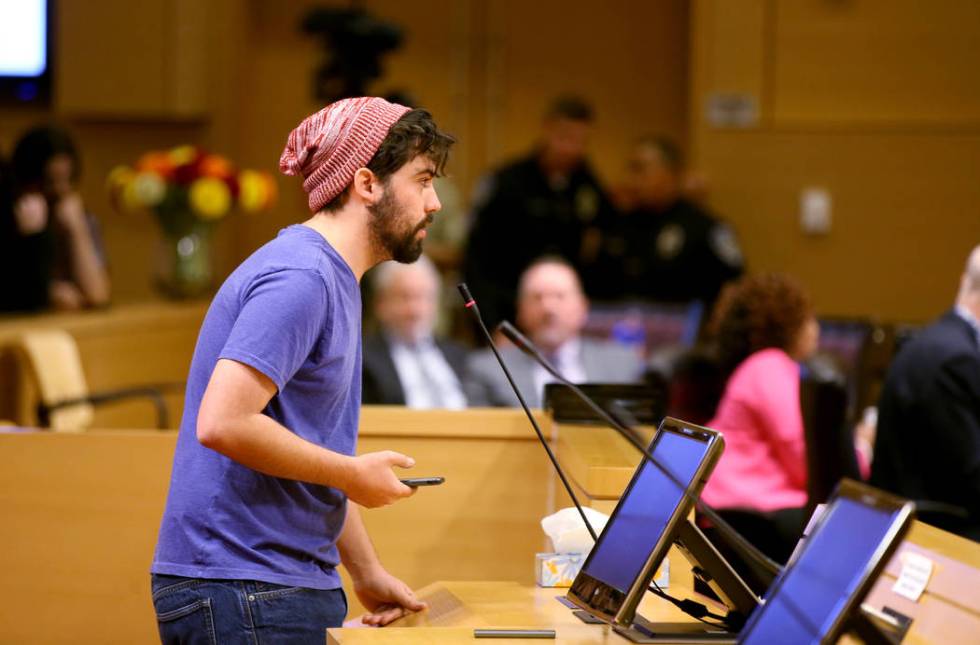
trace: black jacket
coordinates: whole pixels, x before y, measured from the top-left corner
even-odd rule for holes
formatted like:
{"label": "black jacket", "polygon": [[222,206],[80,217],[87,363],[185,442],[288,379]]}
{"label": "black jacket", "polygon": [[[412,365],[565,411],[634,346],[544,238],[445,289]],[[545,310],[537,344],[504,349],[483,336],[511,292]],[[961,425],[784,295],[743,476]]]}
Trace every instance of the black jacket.
{"label": "black jacket", "polygon": [[[364,338],[362,346],[362,366],[363,370],[362,391],[362,404],[406,405],[406,397],[392,358],[389,345],[384,336],[379,333]],[[467,353],[466,347],[452,341],[436,340],[436,344],[462,385]]]}
{"label": "black jacket", "polygon": [[613,207],[587,163],[583,163],[570,174],[563,186],[552,186],[541,168],[536,152],[499,169],[481,181],[474,203],[472,226],[464,259],[463,273],[488,325],[493,326],[504,320],[514,320],[516,295],[519,277],[530,263],[544,255],[556,255],[562,257],[575,267],[589,292],[590,270],[594,265],[597,249],[590,250],[588,240],[612,218]]}
{"label": "black jacket", "polygon": [[913,500],[932,500],[956,505],[968,510],[969,518],[965,523],[950,523],[943,527],[980,541],[980,348],[974,328],[953,312],[949,312],[940,319],[920,332],[901,350],[889,369],[879,404],[878,430],[871,479],[872,484]]}

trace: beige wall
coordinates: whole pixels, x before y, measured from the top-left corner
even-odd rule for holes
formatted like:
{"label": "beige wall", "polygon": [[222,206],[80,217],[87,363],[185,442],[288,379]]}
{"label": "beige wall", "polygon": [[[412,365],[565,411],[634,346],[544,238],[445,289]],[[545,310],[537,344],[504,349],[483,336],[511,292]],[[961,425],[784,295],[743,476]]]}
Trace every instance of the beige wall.
{"label": "beige wall", "polygon": [[[305,116],[321,107],[311,95],[311,77],[322,56],[318,44],[297,29],[302,16],[313,6],[350,4],[339,0],[215,0],[204,4],[191,0],[65,0],[58,5],[61,20],[55,40],[61,64],[53,109],[41,111],[0,107],[0,150],[7,154],[20,131],[50,117],[66,123],[76,135],[84,156],[85,172],[81,187],[89,208],[103,220],[116,301],[131,302],[154,296],[149,277],[158,233],[150,217],[116,214],[104,193],[104,176],[117,163],[132,163],[144,150],[197,142],[244,165],[274,172],[288,132]],[[610,180],[618,175],[630,139],[642,130],[658,130],[683,138],[686,125],[687,3],[681,0],[655,2],[571,3],[553,0],[532,3],[503,0],[416,1],[371,0],[362,3],[368,10],[405,28],[404,48],[385,59],[386,74],[371,91],[408,90],[460,139],[451,168],[456,183],[467,192],[477,176],[494,164],[531,146],[545,102],[556,92],[575,90],[594,100],[599,118],[594,154],[599,171]],[[279,176],[282,199],[274,210],[251,219],[230,218],[219,228],[217,261],[220,277],[283,226],[301,220],[308,213],[298,180]]]}
{"label": "beige wall", "polygon": [[[710,177],[712,206],[736,224],[752,269],[790,271],[809,285],[820,313],[875,316],[888,320],[927,320],[950,306],[968,250],[980,240],[980,88],[975,79],[980,60],[980,4],[950,0],[923,5],[913,0],[894,2],[834,2],[811,0],[699,0],[692,5],[692,150],[696,165]],[[715,92],[738,93],[753,98],[759,107],[759,123],[744,129],[711,126],[705,119],[708,95]],[[827,188],[833,199],[833,227],[828,236],[802,235],[798,218],[800,191],[810,186]]]}

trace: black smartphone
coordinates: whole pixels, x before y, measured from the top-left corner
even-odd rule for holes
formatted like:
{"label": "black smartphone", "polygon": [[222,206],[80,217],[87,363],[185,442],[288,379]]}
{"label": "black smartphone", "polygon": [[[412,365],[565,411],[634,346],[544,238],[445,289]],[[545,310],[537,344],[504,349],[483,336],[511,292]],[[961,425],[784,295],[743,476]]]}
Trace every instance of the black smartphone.
{"label": "black smartphone", "polygon": [[444,477],[422,477],[401,479],[400,481],[407,486],[411,487],[428,486],[433,486],[441,484],[445,481]]}

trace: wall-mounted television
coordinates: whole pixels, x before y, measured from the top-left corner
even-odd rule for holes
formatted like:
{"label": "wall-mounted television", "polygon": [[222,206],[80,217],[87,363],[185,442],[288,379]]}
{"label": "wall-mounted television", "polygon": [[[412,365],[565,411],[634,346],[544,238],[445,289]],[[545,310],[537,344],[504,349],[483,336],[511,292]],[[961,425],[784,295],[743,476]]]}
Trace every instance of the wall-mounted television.
{"label": "wall-mounted television", "polygon": [[7,104],[14,103],[33,105],[47,102],[50,96],[51,81],[51,0],[0,0],[0,100]]}

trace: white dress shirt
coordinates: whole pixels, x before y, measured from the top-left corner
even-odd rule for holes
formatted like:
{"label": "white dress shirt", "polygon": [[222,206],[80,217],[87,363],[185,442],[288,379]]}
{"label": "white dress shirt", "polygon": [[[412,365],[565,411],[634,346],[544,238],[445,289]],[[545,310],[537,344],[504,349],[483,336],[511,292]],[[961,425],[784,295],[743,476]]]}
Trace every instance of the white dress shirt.
{"label": "white dress shirt", "polygon": [[466,407],[466,399],[457,376],[430,336],[413,345],[401,341],[392,337],[388,337],[393,362],[404,393],[407,407],[417,409],[462,409]]}
{"label": "white dress shirt", "polygon": [[[551,362],[560,374],[570,381],[577,384],[586,382],[588,379],[582,359],[581,352],[581,343],[577,337],[566,342],[552,355],[545,354],[546,358]],[[543,390],[546,383],[559,382],[540,365],[535,364],[533,372],[534,387],[542,406],[544,402]]]}

